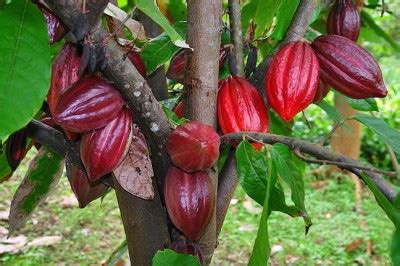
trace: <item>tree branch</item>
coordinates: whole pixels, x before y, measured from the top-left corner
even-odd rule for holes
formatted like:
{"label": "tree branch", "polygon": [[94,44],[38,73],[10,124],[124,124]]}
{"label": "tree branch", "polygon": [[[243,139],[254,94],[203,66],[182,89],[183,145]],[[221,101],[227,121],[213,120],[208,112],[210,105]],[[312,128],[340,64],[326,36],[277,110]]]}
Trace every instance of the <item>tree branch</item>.
{"label": "tree branch", "polygon": [[[188,17],[187,40],[193,51],[189,53],[188,60],[188,68],[186,74],[186,86],[185,91],[186,95],[185,104],[185,114],[189,119],[203,122],[216,128],[217,124],[216,114],[217,112],[217,98],[219,65],[220,43],[222,4],[221,0],[188,0]],[[198,242],[204,256],[204,263],[208,265],[210,262],[216,246],[216,209],[214,205],[214,211],[211,219],[205,230],[203,235]],[[215,189],[215,198],[217,191],[217,175],[216,170],[212,169],[208,171],[208,175],[212,184]]]}
{"label": "tree branch", "polygon": [[244,136],[249,136],[252,138],[267,144],[271,144],[281,143],[287,146],[293,150],[297,150],[303,153],[309,154],[318,159],[342,163],[342,168],[349,170],[359,176],[361,172],[363,172],[371,177],[374,183],[383,194],[387,197],[389,201],[393,202],[396,197],[397,193],[380,175],[374,172],[366,170],[359,170],[364,167],[358,161],[342,155],[339,155],[321,146],[305,141],[285,136],[263,133],[244,132],[244,133],[238,132],[240,133],[234,133],[222,136],[221,141],[226,144],[234,143],[236,141],[243,139]]}
{"label": "tree branch", "polygon": [[244,76],[243,61],[243,38],[242,34],[241,15],[241,9],[239,0],[229,0],[228,4],[229,12],[230,23],[231,37],[231,42],[234,46],[233,51],[235,59],[235,71],[237,75],[242,77]]}

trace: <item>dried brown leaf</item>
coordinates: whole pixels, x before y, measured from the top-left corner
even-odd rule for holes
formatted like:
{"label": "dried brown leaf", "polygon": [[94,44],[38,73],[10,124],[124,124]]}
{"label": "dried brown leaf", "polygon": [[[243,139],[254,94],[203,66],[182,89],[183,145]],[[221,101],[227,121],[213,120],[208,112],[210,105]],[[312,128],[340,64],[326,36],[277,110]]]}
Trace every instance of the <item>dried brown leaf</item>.
{"label": "dried brown leaf", "polygon": [[117,180],[121,186],[123,188],[128,192],[143,199],[154,199],[154,189],[152,183],[152,178],[154,175],[152,166],[145,138],[136,125],[133,125],[132,130],[132,139],[128,153],[121,163],[113,172]]}

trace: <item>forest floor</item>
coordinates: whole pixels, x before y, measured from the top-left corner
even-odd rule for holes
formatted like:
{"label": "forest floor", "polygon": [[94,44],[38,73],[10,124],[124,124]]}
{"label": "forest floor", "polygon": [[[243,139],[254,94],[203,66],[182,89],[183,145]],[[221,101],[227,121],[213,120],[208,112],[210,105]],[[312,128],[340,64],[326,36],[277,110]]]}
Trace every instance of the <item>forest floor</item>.
{"label": "forest floor", "polygon": [[[364,189],[360,213],[354,211],[354,187],[350,178],[344,175],[326,180],[317,176],[309,175],[306,179],[306,206],[314,224],[307,235],[304,234],[304,224],[301,218],[291,218],[281,213],[273,213],[269,219],[269,232],[272,249],[271,265],[390,265],[389,253],[391,237],[394,227],[375,201],[371,193]],[[36,211],[25,227],[14,234],[11,240],[16,247],[17,254],[6,253],[0,254],[0,264],[5,265],[101,265],[109,256],[124,241],[124,233],[114,191],[110,192],[103,201],[97,200],[82,210],[77,207],[77,203],[70,189],[67,179],[63,177],[56,189]],[[243,190],[238,188],[232,201],[213,261],[213,265],[246,265],[248,261],[256,235],[261,212],[261,208],[244,194]],[[4,236],[8,227],[7,221],[8,211],[12,197],[23,177],[17,174],[11,180],[0,184],[0,253],[4,244]],[[128,262],[127,254],[122,258]]]}

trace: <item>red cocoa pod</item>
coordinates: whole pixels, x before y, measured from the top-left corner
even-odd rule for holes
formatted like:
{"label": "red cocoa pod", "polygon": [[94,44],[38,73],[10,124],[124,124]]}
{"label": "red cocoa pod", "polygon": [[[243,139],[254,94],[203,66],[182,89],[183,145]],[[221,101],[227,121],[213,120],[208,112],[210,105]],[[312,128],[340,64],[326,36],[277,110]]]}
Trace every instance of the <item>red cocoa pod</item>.
{"label": "red cocoa pod", "polygon": [[84,165],[90,181],[95,181],[115,169],[125,156],[127,152],[131,138],[132,116],[131,112],[128,108],[124,107],[111,122],[108,123],[107,126],[89,133],[83,134],[81,138],[80,146],[81,158]]}
{"label": "red cocoa pod", "polygon": [[6,155],[7,161],[12,171],[16,170],[20,163],[24,158],[28,150],[27,149],[27,128],[24,128],[10,135],[7,141],[6,148]]}
{"label": "red cocoa pod", "polygon": [[218,120],[220,128],[223,134],[245,131],[250,132],[258,132],[265,133],[268,129],[268,115],[267,110],[261,97],[257,90],[246,80],[240,77],[233,76],[221,81],[219,85],[218,100],[217,111],[218,109]]}
{"label": "red cocoa pod", "polygon": [[352,0],[336,0],[328,16],[327,23],[327,30],[328,34],[340,35],[349,39],[356,42],[359,36],[360,29],[361,25],[361,21],[359,13],[356,6]]}
{"label": "red cocoa pod", "polygon": [[305,109],[308,105],[312,103],[316,93],[319,79],[319,66],[317,58],[309,44],[299,41],[289,43],[283,46],[274,57],[266,76],[266,89],[268,102],[273,109],[280,115],[283,120],[288,121],[292,120],[295,115]]}
{"label": "red cocoa pod", "polygon": [[78,81],[60,97],[53,117],[54,121],[65,129],[75,132],[83,133],[104,127],[108,123],[115,118],[115,117],[123,107],[124,101],[122,97],[114,86],[105,79],[97,76],[91,76]]}
{"label": "red cocoa pod", "polygon": [[127,56],[136,68],[143,78],[146,78],[146,71],[144,62],[142,59],[139,51],[133,48],[134,49],[130,49],[127,55]]}
{"label": "red cocoa pod", "polygon": [[67,166],[67,174],[68,178],[71,188],[77,199],[79,204],[79,208],[84,208],[91,202],[102,196],[107,190],[109,187],[100,182],[89,182],[87,175],[80,169],[73,165]]}
{"label": "red cocoa pod", "polygon": [[180,238],[176,240],[171,244],[171,249],[178,253],[187,254],[194,256],[202,263],[203,261],[203,255],[201,251],[201,250],[197,244],[190,240]]}
{"label": "red cocoa pod", "polygon": [[170,157],[173,164],[186,172],[191,173],[198,171],[203,171],[213,166],[218,159],[219,155],[220,138],[213,127],[196,121],[191,121],[177,127],[168,137],[166,145],[166,150]]}
{"label": "red cocoa pod", "polygon": [[49,39],[50,44],[54,44],[60,40],[65,36],[67,32],[64,26],[57,16],[53,14],[50,10],[43,6],[39,4],[38,6],[42,13],[44,17],[47,24],[48,33]]}
{"label": "red cocoa pod", "polygon": [[201,236],[211,217],[214,210],[215,202],[215,194],[210,180],[206,172],[196,172],[192,174],[187,173],[171,165],[167,172],[164,182],[164,193],[166,206],[170,217],[174,225],[189,239],[193,241],[198,240]]}
{"label": "red cocoa pod", "polygon": [[[172,58],[168,69],[166,75],[167,78],[183,84],[185,81],[185,74],[187,66],[187,53],[188,53],[187,49],[182,49]],[[219,67],[223,67],[222,66],[227,55],[227,54],[223,46],[221,46],[220,51],[219,63]]]}
{"label": "red cocoa pod", "polygon": [[57,57],[54,61],[52,66],[51,83],[50,89],[47,96],[47,100],[50,111],[53,116],[58,102],[59,97],[75,83],[79,78],[78,70],[80,66],[81,60],[80,54],[76,45],[70,43],[66,43],[62,48],[59,53]]}
{"label": "red cocoa pod", "polygon": [[175,106],[174,111],[175,113],[178,118],[182,118],[184,114],[184,103],[185,102],[181,101]]}
{"label": "red cocoa pod", "polygon": [[326,83],[321,80],[319,80],[318,87],[317,86],[317,91],[313,100],[313,103],[318,104],[326,97],[330,90],[330,88]]}
{"label": "red cocoa pod", "polygon": [[312,46],[320,64],[320,74],[322,80],[343,94],[351,98],[358,99],[362,99],[376,97],[384,97],[388,94],[383,79],[381,70],[378,64],[370,54],[366,50],[359,46],[354,42],[344,37],[336,35],[321,35],[313,41]]}

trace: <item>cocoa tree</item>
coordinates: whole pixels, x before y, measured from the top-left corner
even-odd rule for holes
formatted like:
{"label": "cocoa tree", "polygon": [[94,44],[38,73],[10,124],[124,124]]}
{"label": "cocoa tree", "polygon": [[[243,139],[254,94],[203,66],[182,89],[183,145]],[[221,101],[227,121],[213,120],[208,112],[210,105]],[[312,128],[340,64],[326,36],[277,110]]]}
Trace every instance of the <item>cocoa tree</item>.
{"label": "cocoa tree", "polygon": [[[2,181],[7,180],[33,145],[38,151],[13,199],[10,214],[10,231],[15,231],[24,225],[34,210],[56,186],[65,165],[71,186],[82,208],[105,193],[109,187],[115,190],[126,235],[132,265],[158,265],[163,263],[197,265],[210,263],[225,216],[235,188],[239,183],[250,197],[264,207],[249,265],[266,265],[270,252],[268,237],[268,217],[273,210],[303,218],[307,233],[312,224],[304,203],[304,163],[331,164],[352,172],[363,180],[396,227],[392,247],[392,256],[395,264],[399,264],[400,205],[397,193],[382,176],[395,176],[399,173],[385,171],[333,152],[326,146],[294,138],[292,134],[293,119],[313,102],[319,106],[339,125],[335,109],[322,99],[331,91],[357,100],[357,105],[374,106],[375,97],[386,97],[387,92],[379,66],[367,51],[355,43],[360,29],[360,16],[352,1],[337,0],[333,9],[328,1],[307,0],[299,1],[247,1],[229,0],[227,4],[216,0],[174,2],[166,9],[162,2],[141,0],[129,2],[127,13],[113,1],[102,0],[62,1],[45,0],[1,2],[0,23],[3,29],[0,50],[3,54],[0,61],[5,70],[0,72],[0,137],[5,146],[0,157]],[[376,132],[395,153],[400,154],[400,133],[378,119],[363,112],[351,117]],[[293,205],[286,203],[282,182],[287,183]],[[59,45],[55,58],[51,61],[50,45]],[[373,30],[384,31],[375,25]]]}

